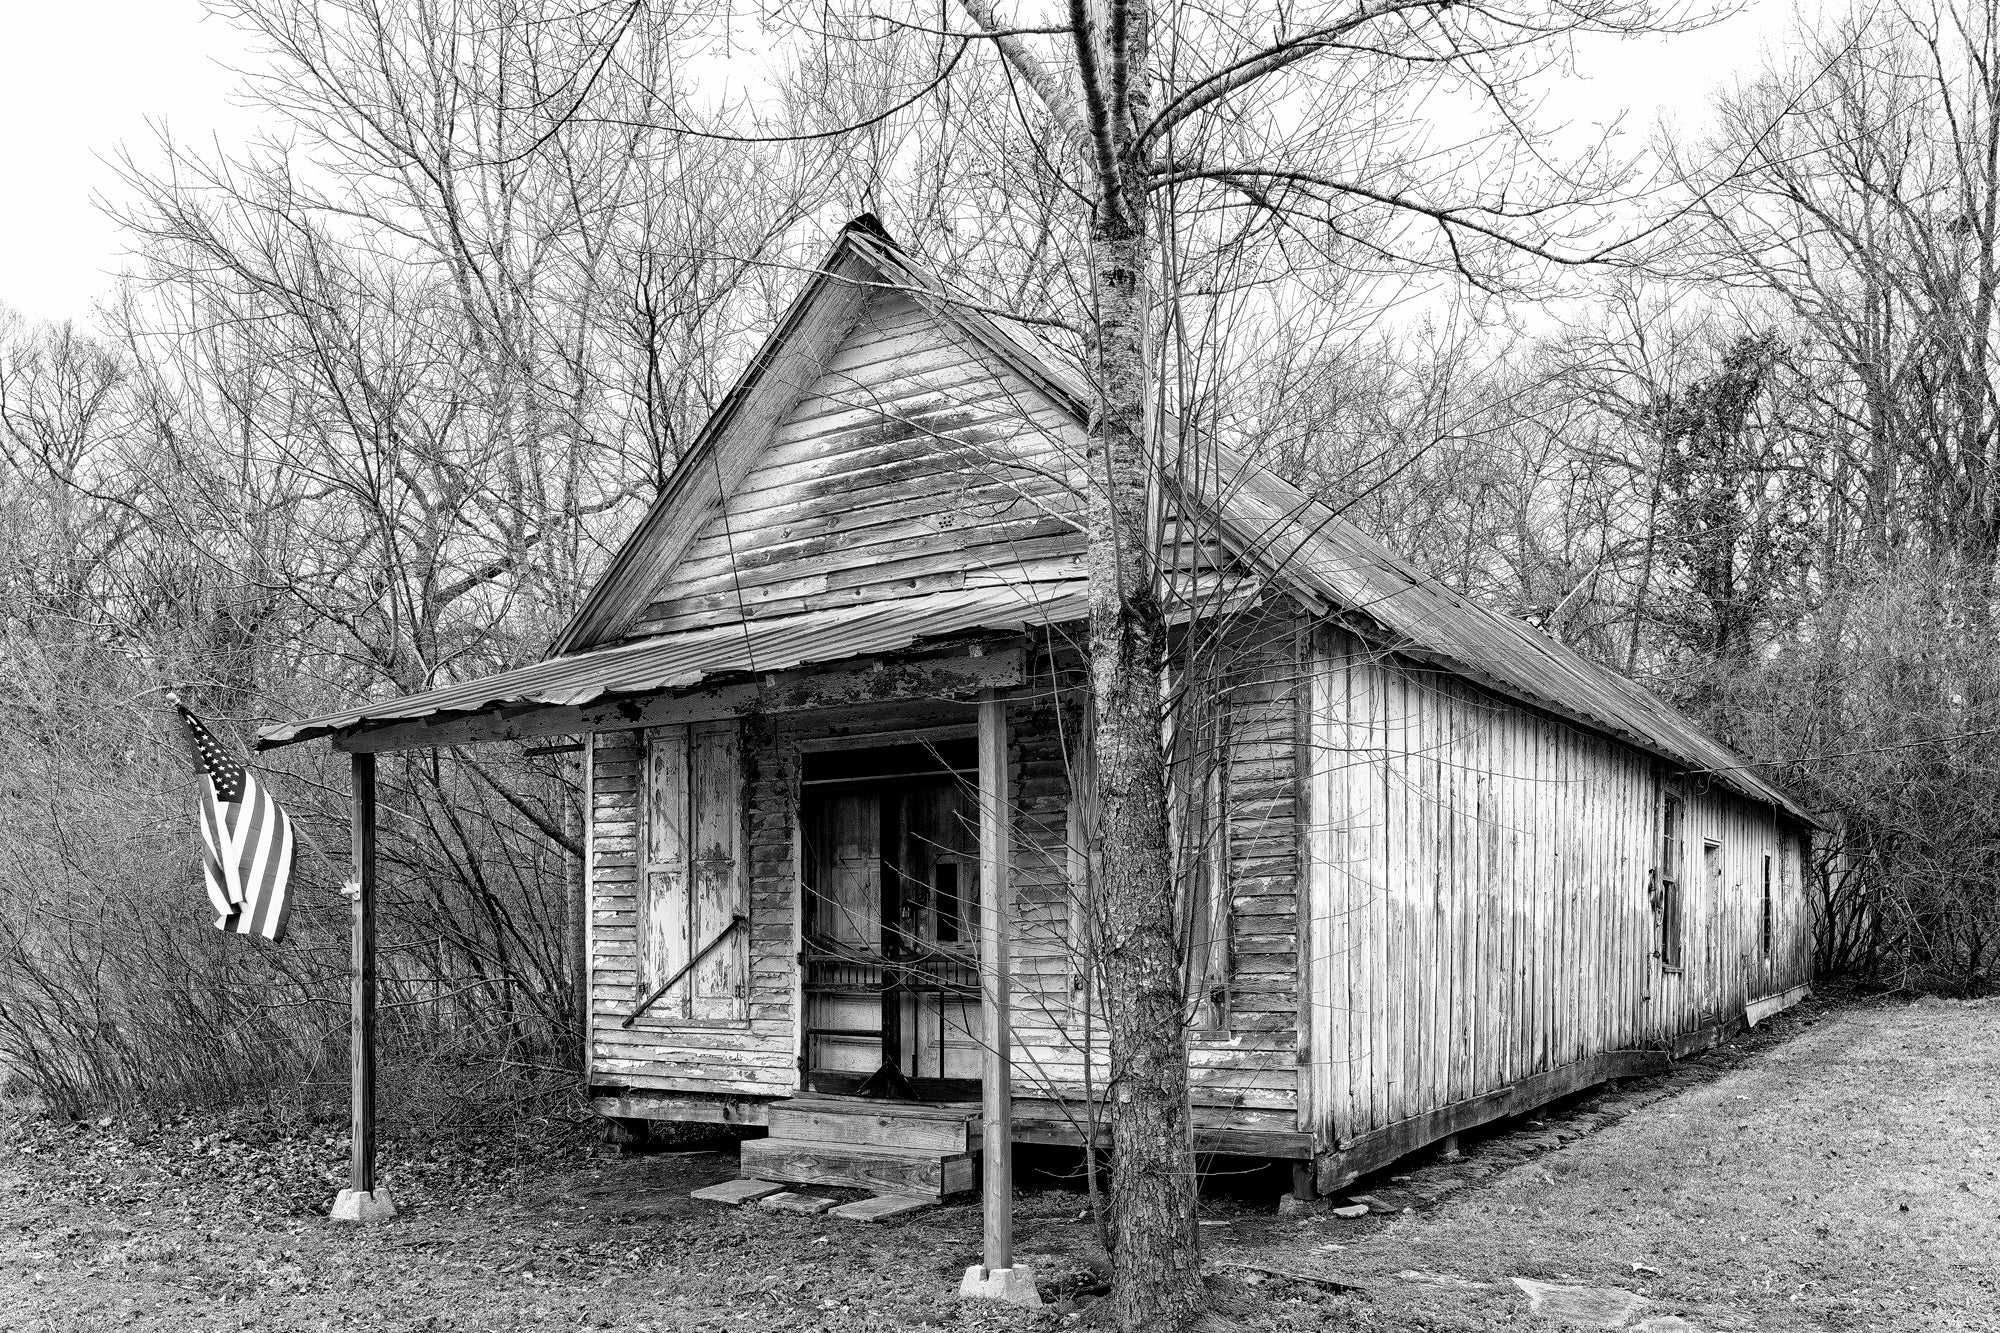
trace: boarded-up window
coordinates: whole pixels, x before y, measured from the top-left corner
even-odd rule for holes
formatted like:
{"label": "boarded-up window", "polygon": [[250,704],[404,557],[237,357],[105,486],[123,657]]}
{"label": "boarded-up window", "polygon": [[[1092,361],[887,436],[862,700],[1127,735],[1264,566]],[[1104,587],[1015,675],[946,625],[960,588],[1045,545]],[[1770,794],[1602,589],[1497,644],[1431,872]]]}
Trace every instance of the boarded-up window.
{"label": "boarded-up window", "polygon": [[748,905],[738,727],[734,721],[653,728],[647,735],[644,890],[641,906],[641,994],[647,994],[696,964],[648,1009],[650,1018],[671,1022],[735,1022],[748,1020],[749,956]]}
{"label": "boarded-up window", "polygon": [[1232,893],[1228,872],[1228,823],[1226,805],[1229,736],[1227,708],[1219,686],[1210,680],[1190,681],[1169,716],[1167,750],[1169,757],[1169,809],[1175,881],[1185,950],[1185,982],[1193,1033],[1223,1035],[1230,1030]]}
{"label": "boarded-up window", "polygon": [[1659,956],[1666,967],[1682,966],[1682,903],[1684,803],[1677,791],[1663,792],[1661,804],[1661,841],[1658,864],[1656,905],[1659,931]]}

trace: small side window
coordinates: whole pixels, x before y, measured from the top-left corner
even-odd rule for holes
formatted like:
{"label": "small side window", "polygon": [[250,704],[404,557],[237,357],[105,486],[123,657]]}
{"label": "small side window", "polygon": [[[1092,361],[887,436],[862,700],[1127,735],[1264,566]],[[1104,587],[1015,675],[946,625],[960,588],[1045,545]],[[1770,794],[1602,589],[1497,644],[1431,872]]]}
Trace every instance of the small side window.
{"label": "small side window", "polygon": [[1661,838],[1657,876],[1658,954],[1664,966],[1677,968],[1682,965],[1682,899],[1684,802],[1679,793],[1670,790],[1663,793],[1660,816]]}
{"label": "small side window", "polygon": [[1759,934],[1761,954],[1768,959],[1772,953],[1774,920],[1773,875],[1773,856],[1767,852],[1762,858],[1761,881],[1761,901]]}
{"label": "small side window", "polygon": [[[1725,863],[1722,843],[1705,840],[1703,845],[1704,857],[1704,869],[1707,881],[1707,911],[1720,912],[1725,901]],[[1740,880],[1737,887],[1741,890]]]}

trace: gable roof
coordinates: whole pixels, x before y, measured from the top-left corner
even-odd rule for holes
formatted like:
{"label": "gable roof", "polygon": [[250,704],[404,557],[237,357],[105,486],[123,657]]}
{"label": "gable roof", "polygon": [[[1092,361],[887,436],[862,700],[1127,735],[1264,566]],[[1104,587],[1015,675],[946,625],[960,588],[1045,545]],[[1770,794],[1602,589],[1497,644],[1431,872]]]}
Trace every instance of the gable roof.
{"label": "gable roof", "polygon": [[[759,657],[750,635],[699,629],[616,643],[715,509],[723,504],[854,327],[869,292],[906,293],[1044,396],[1079,428],[1088,418],[1089,391],[1071,372],[1043,355],[1032,336],[960,298],[898,247],[871,215],[851,222],[708,423],[542,662],[476,680],[264,730],[262,749],[377,723],[527,705],[574,706],[597,698],[683,687],[746,667],[767,670],[894,650],[931,635],[1059,623],[1082,615],[1082,579],[1041,584],[1030,601],[996,588],[977,595],[929,593],[878,607],[858,603],[830,621],[825,610],[762,623],[758,635],[778,635],[791,648]],[[1538,630],[1448,589],[1323,504],[1249,459],[1217,445],[1213,480],[1178,501],[1213,522],[1236,558],[1311,605],[1341,615],[1385,647],[1718,780],[1751,798],[1811,820],[1789,797],[1751,772],[1734,752],[1649,691]]]}
{"label": "gable roof", "polygon": [[568,626],[553,640],[547,655],[553,658],[597,647],[617,634],[696,534],[701,515],[733,491],[776,423],[793,407],[858,318],[873,272],[848,240],[862,229],[858,220],[848,226],[830,254],[793,302],[680,460],[648,512],[626,538]]}
{"label": "gable roof", "polygon": [[907,296],[936,321],[964,335],[1076,423],[1087,415],[1087,390],[980,312],[951,297],[937,277],[913,264],[871,214],[850,221],[825,259],[697,437],[645,517],[626,538],[572,620],[549,648],[551,658],[623,639],[678,560],[699,537],[707,521],[743,481],[787,415],[810,395],[843,343],[856,330],[871,295]]}

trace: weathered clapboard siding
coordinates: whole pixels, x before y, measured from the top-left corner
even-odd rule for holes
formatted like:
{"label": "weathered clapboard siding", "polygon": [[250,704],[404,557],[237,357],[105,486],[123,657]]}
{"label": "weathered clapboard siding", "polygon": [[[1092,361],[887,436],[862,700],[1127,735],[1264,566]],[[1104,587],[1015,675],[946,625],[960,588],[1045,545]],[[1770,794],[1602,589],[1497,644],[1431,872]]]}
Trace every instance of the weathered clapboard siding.
{"label": "weathered clapboard siding", "polygon": [[[1653,889],[1663,766],[1649,755],[1490,694],[1454,676],[1371,649],[1339,629],[1305,627],[1294,611],[1273,609],[1239,617],[1210,682],[1228,717],[1223,789],[1227,850],[1229,1000],[1226,1025],[1190,1039],[1192,1099],[1208,1116],[1238,1114],[1244,1128],[1284,1113],[1330,1148],[1638,1047],[1666,1048],[1808,978],[1811,925],[1802,891],[1803,834],[1768,809],[1694,780],[1686,792],[1683,969],[1662,966]],[[648,1017],[626,1032],[617,1023],[640,992],[636,848],[643,835],[637,733],[601,733],[591,759],[593,1082],[632,1089],[777,1097],[798,1085],[798,764],[802,745],[970,720],[965,705],[912,704],[746,720],[742,737],[751,910],[751,992],[746,1023],[681,1025]],[[1102,1022],[1087,1023],[1070,777],[1078,720],[1044,690],[1029,690],[1010,707],[1010,763],[1016,796],[1013,875],[1016,1084],[1024,1096],[1074,1103],[1105,1082]],[[1760,943],[1762,857],[1773,857],[1773,947],[1767,959]],[[1310,851],[1303,901],[1300,849]]]}
{"label": "weathered clapboard siding", "polygon": [[636,636],[821,607],[840,600],[881,600],[964,586],[986,575],[1011,581],[1078,572],[1077,494],[1066,482],[1080,450],[1080,432],[1053,404],[905,295],[879,292],[868,300],[859,323],[788,416],[762,455],[674,569],[669,592],[648,605],[627,633]]}
{"label": "weathered clapboard siding", "polygon": [[1079,734],[1077,712],[1044,700],[1011,705],[1008,720],[1015,805],[1011,875],[1014,898],[1012,937],[1013,1065],[1020,1095],[1056,1101],[1079,1099],[1086,1084],[1085,1060],[1090,1059],[1091,1087],[1101,1090],[1107,1071],[1102,1023],[1086,1024],[1084,1006],[1089,976],[1081,917],[1070,885],[1077,863],[1071,849],[1071,767]]}
{"label": "weathered clapboard siding", "polygon": [[[1648,754],[1506,701],[1456,677],[1369,648],[1343,630],[1319,628],[1307,741],[1311,905],[1307,922],[1311,1083],[1301,1122],[1337,1145],[1610,1051],[1672,1044],[1679,1036],[1741,1015],[1748,1002],[1804,983],[1810,974],[1810,926],[1797,869],[1803,846],[1793,823],[1720,788],[1688,792],[1685,965],[1678,973],[1662,966],[1653,887],[1663,766]],[[1763,959],[1756,928],[1761,905],[1761,856],[1774,855],[1773,955]],[[1692,884],[1705,840],[1718,843],[1723,874]]]}
{"label": "weathered clapboard siding", "polygon": [[[1222,765],[1228,874],[1228,1016],[1224,1029],[1190,1039],[1190,1096],[1208,1125],[1260,1130],[1295,1118],[1300,1064],[1297,714],[1300,683],[1295,613],[1287,606],[1236,618],[1227,645],[1201,668],[1205,678],[1189,687],[1210,693],[1226,713],[1227,755]],[[1080,868],[1067,823],[1072,816],[1070,773],[1080,721],[1045,702],[1015,704],[1009,715],[1016,769],[1014,1062],[1023,1095],[1079,1100],[1088,1090],[1101,1097],[1107,1070],[1101,1011],[1086,1025],[1084,1005],[1090,982],[1075,884]],[[1091,1082],[1084,1081],[1085,1029],[1090,1033]]]}
{"label": "weathered clapboard siding", "polygon": [[1297,618],[1287,603],[1231,618],[1223,646],[1212,654],[1210,687],[1223,706],[1226,738],[1222,790],[1228,873],[1227,963],[1228,987],[1227,1024],[1217,1032],[1197,1032],[1191,1037],[1192,1095],[1199,1105],[1275,1110],[1296,1108],[1300,1070],[1299,885],[1297,707],[1302,681],[1296,649]]}
{"label": "weathered clapboard siding", "polygon": [[[640,732],[600,733],[592,753],[593,1082],[636,1089],[778,1095],[797,1085],[798,883],[794,835],[799,815],[796,778],[801,748],[830,735],[856,736],[965,723],[971,710],[936,703],[833,713],[808,712],[746,722],[742,738],[751,894],[751,1004],[748,1024],[690,1026],[649,1014],[627,1032],[617,1025],[640,993],[636,925],[642,918],[634,850],[645,828],[639,805]],[[1190,1050],[1194,1102],[1247,1130],[1269,1113],[1293,1122],[1299,1073],[1298,885],[1295,619],[1287,612],[1244,619],[1254,631],[1222,657],[1217,688],[1230,717],[1227,765],[1230,1003],[1227,1030],[1202,1037]],[[1015,798],[1012,879],[1016,1081],[1023,1095],[1076,1102],[1088,1087],[1101,1096],[1107,1072],[1101,1014],[1084,1021],[1088,976],[1075,882],[1081,865],[1073,847],[1071,766],[1080,726],[1076,706],[1033,692],[1009,708],[1010,761]]]}
{"label": "weathered clapboard siding", "polygon": [[[833,736],[897,732],[964,724],[972,710],[936,703],[830,713],[802,713],[744,725],[752,915],[752,998],[750,1022],[731,1029],[690,1027],[644,1017],[627,1033],[617,1026],[639,993],[634,926],[639,917],[633,854],[639,759],[637,733],[601,733],[593,754],[593,1022],[593,1082],[631,1088],[777,1095],[796,1088],[799,889],[795,836],[799,811],[796,777],[802,747]],[[1053,704],[1016,704],[1010,750],[1016,794],[1014,871],[1017,1073],[1022,1089],[1072,1090],[1082,1084],[1081,1023],[1071,987],[1081,968],[1072,948],[1067,815],[1069,787],[1062,735]]]}
{"label": "weathered clapboard siding", "polygon": [[[1652,892],[1661,773],[1653,758],[1323,629],[1304,663],[1295,615],[1270,611],[1240,618],[1214,678],[1229,717],[1225,786],[1229,910],[1227,1027],[1190,1040],[1192,1096],[1211,1111],[1299,1112],[1299,1124],[1333,1144],[1491,1093],[1605,1051],[1671,1044],[1807,977],[1810,945],[1799,835],[1770,812],[1718,789],[1687,791],[1684,969],[1662,968]],[[808,713],[746,726],[743,744],[752,911],[750,1021],[736,1027],[617,1022],[639,993],[635,842],[641,835],[637,733],[600,734],[592,759],[593,1079],[640,1089],[779,1095],[797,1085],[797,770],[799,747],[831,731],[895,730],[966,719],[942,704],[876,710],[866,721]],[[1104,1085],[1102,1022],[1084,1023],[1087,981],[1073,881],[1070,768],[1077,721],[1043,697],[1010,708],[1010,761],[1016,795],[1014,859],[1016,1078],[1024,1095],[1074,1100],[1084,1095],[1086,1027],[1094,1035],[1090,1087]],[[1762,856],[1774,857],[1773,954],[1758,947]],[[1310,903],[1301,911],[1300,844],[1315,849]],[[1717,843],[1720,878],[1708,874],[1703,847]],[[1299,713],[1308,668],[1313,706]]]}

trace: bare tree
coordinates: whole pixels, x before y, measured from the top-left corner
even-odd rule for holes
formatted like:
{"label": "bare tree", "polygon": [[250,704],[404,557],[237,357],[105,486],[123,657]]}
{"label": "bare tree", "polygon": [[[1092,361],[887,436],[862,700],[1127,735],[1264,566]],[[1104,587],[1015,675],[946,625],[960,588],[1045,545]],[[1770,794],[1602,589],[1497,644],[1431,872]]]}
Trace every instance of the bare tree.
{"label": "bare tree", "polygon": [[[1551,41],[1579,29],[1628,30],[1657,21],[1643,5],[1603,4],[1503,15],[1421,0],[1380,0],[1288,12],[1272,33],[1253,12],[1154,4],[1072,5],[1048,22],[1010,21],[984,0],[960,0],[965,14],[1011,78],[1030,133],[1084,239],[1082,360],[1093,394],[1087,453],[1094,844],[1099,848],[1091,897],[1109,1034],[1116,1312],[1122,1328],[1185,1328],[1201,1307],[1187,1078],[1186,983],[1179,959],[1161,707],[1173,560],[1163,528],[1162,488],[1200,473],[1200,438],[1168,427],[1171,420],[1204,420],[1203,393],[1184,390],[1221,372],[1203,335],[1230,282],[1297,291],[1323,266],[1353,272],[1382,267],[1463,275],[1492,290],[1529,280],[1528,264],[1568,258],[1602,223],[1588,208],[1617,191],[1622,172],[1600,155],[1560,164],[1526,120],[1522,83]],[[1446,150],[1416,148],[1434,130],[1426,97],[1458,97],[1480,124]],[[1274,321],[1286,315],[1282,296],[1267,311]]]}
{"label": "bare tree", "polygon": [[1702,187],[1688,255],[1674,268],[1689,277],[1761,295],[1769,318],[1784,321],[1798,355],[1814,360],[1827,443],[1837,451],[1857,557],[1878,558],[1915,540],[1987,567],[2000,547],[2000,504],[1994,470],[2000,413],[1991,348],[2000,301],[2000,9],[1978,2],[1967,7],[1902,4],[1850,18],[1823,33],[1803,34],[1799,54],[1724,104],[1719,160],[1736,168],[1723,179],[1684,163],[1682,172]]}
{"label": "bare tree", "polygon": [[[233,153],[168,141],[125,162],[136,271],[95,339],[73,330],[0,329],[0,509],[16,542],[0,565],[0,630],[75,712],[118,717],[132,732],[126,748],[68,743],[51,727],[19,762],[119,791],[128,748],[164,794],[185,773],[179,738],[153,724],[147,691],[177,683],[223,728],[484,673],[539,651],[719,395],[796,270],[799,224],[820,205],[832,167],[816,152],[730,144],[660,126],[682,108],[684,67],[716,9],[501,0],[453,7],[251,0],[217,7],[272,56],[245,91],[266,110],[267,138]],[[399,942],[384,976],[398,1044],[526,1066],[576,1057],[578,790],[574,761],[558,756],[423,756],[384,767],[385,912]],[[69,916],[63,890],[15,898],[0,1003],[26,1024],[0,1036],[10,1047],[73,1046],[37,1024],[68,1011],[102,1017],[101,1029],[164,1044],[126,1062],[100,1061],[68,1083],[79,1097],[121,1094],[131,1068],[180,1069],[198,1026],[145,1023],[145,991],[99,990],[105,976],[157,977],[210,956],[200,930],[129,933],[114,926],[155,912]],[[194,871],[184,851],[184,822],[127,802],[133,827],[12,815],[0,850],[31,882],[169,899]],[[340,954],[317,929],[339,867],[302,857],[297,946],[248,967],[238,1019],[266,998],[307,1070],[327,1032],[338,1039]],[[281,784],[310,844],[340,844],[340,782],[309,755],[289,754]],[[211,1089],[251,1086],[283,1066],[229,1056]],[[94,877],[118,847],[144,872]]]}

